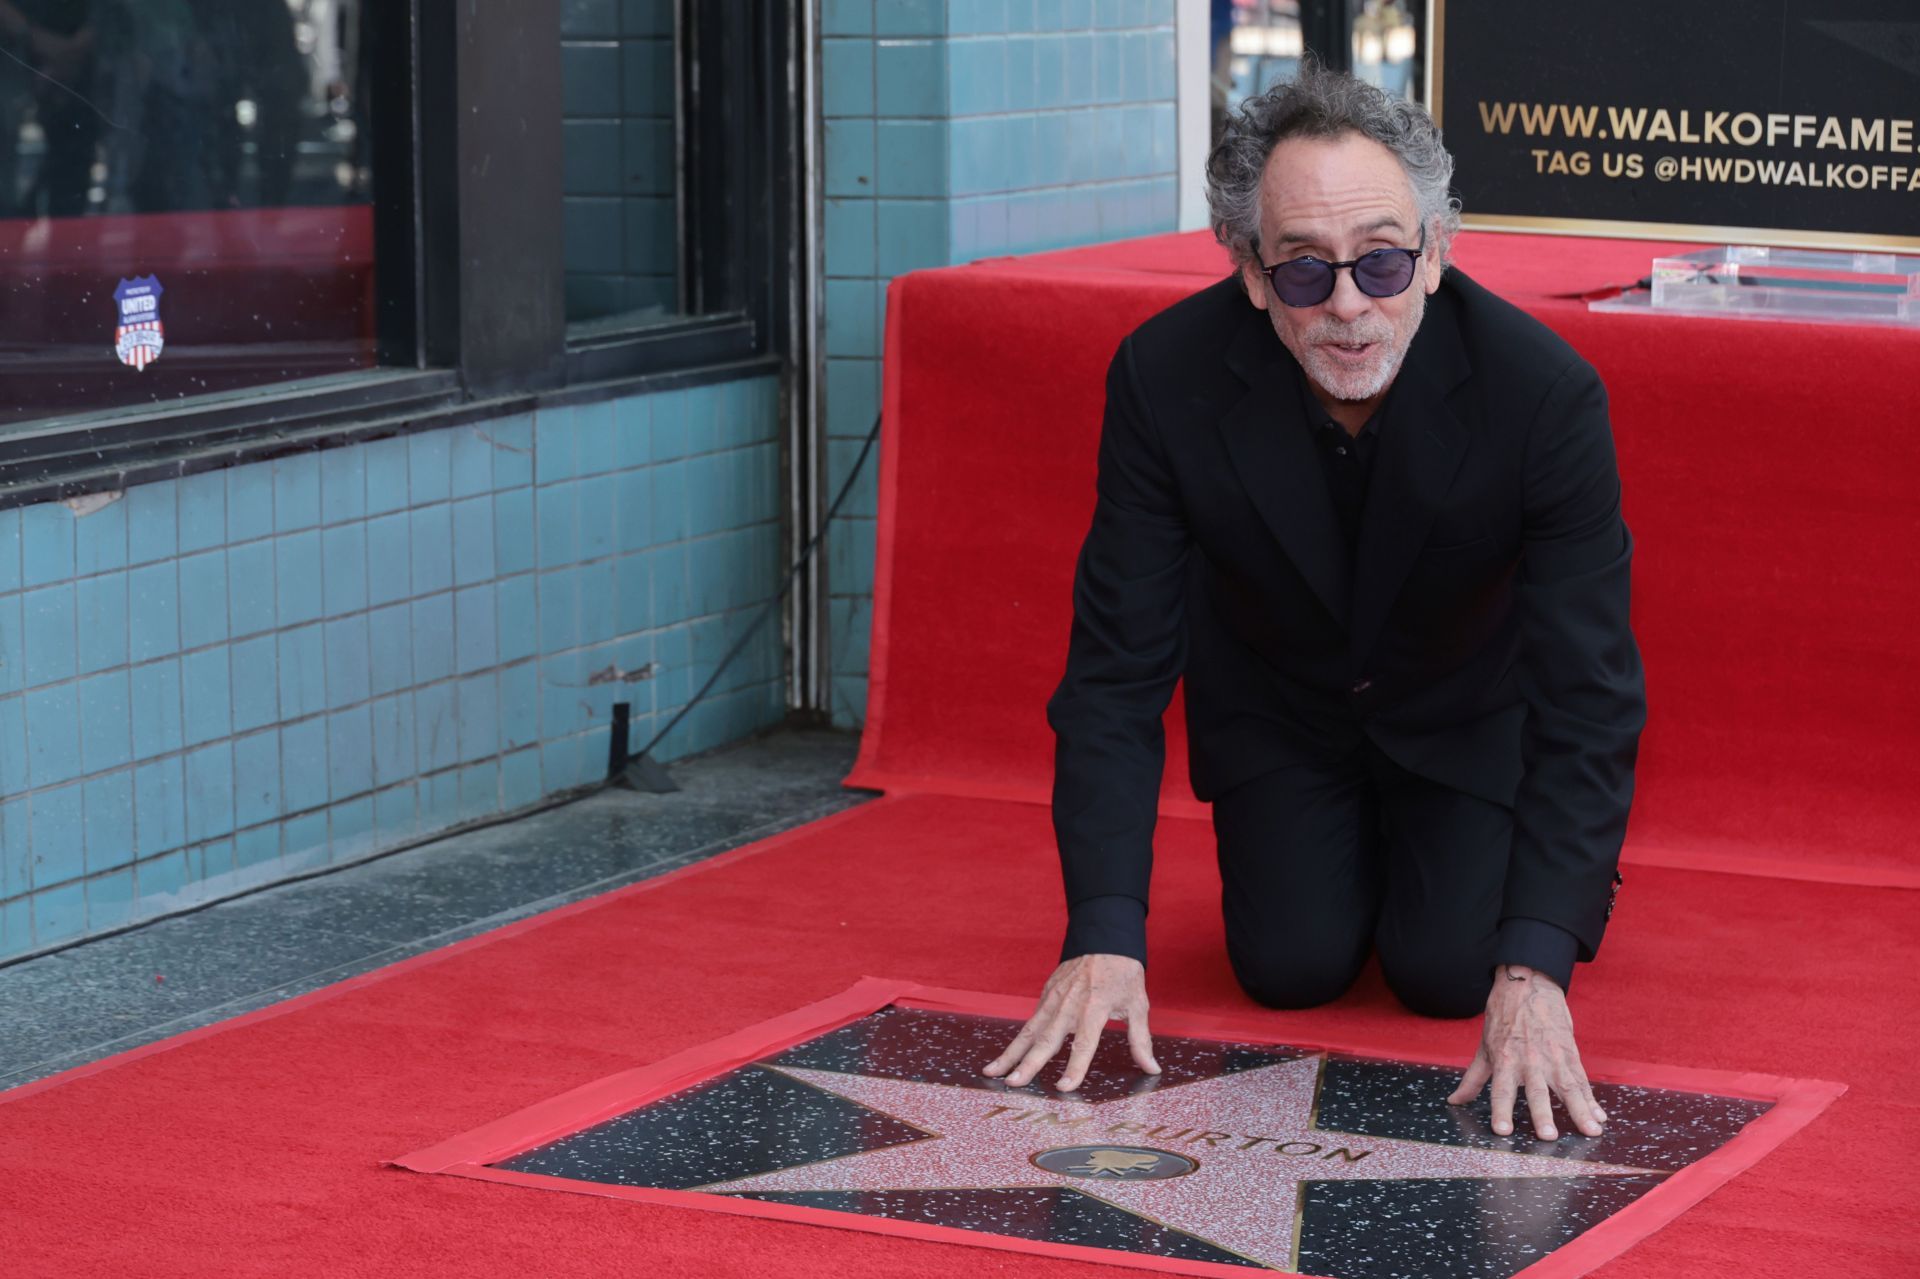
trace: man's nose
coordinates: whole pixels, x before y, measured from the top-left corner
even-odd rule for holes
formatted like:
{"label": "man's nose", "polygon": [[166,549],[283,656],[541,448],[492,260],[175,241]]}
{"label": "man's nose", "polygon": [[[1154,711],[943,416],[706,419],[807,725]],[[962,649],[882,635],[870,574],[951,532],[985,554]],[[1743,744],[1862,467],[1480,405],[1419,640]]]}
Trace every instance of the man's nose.
{"label": "man's nose", "polygon": [[1335,279],[1333,291],[1324,304],[1331,315],[1343,322],[1351,322],[1358,319],[1373,307],[1375,301],[1360,290],[1354,279],[1351,268],[1344,268],[1335,272]]}

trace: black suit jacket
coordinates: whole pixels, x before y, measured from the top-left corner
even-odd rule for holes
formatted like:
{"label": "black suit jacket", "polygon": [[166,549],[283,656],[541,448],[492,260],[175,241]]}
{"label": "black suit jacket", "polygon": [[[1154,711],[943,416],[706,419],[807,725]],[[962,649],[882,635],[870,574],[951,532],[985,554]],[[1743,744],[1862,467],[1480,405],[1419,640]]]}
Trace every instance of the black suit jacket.
{"label": "black suit jacket", "polygon": [[1516,828],[1502,918],[1544,921],[1574,936],[1583,961],[1598,948],[1610,907],[1645,708],[1640,656],[1629,626],[1630,536],[1625,526],[1604,389],[1594,369],[1543,324],[1449,269],[1379,412],[1378,448],[1356,555],[1343,542],[1302,403],[1303,373],[1233,276],[1154,316],[1123,341],[1109,368],[1095,514],[1077,564],[1068,669],[1048,707],[1057,740],[1053,812],[1070,910],[1116,896],[1146,901],[1163,754],[1162,714],[1184,674],[1192,788],[1203,801],[1277,766],[1339,758],[1369,739],[1408,771],[1515,809]]}

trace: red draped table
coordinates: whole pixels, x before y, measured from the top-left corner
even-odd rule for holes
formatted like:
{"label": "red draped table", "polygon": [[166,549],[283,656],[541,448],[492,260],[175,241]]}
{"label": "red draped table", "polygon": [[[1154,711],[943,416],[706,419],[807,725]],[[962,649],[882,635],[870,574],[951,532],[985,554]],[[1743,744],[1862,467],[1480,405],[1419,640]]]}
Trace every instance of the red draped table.
{"label": "red draped table", "polygon": [[[1627,860],[1920,887],[1920,642],[1920,576],[1913,568],[1920,518],[1920,334],[1884,328],[1592,312],[1568,294],[1640,278],[1663,244],[1470,233],[1458,239],[1455,265],[1552,326],[1597,367],[1609,388],[1630,524],[1637,539],[1634,622],[1646,659],[1650,704]],[[892,284],[886,344],[886,421],[868,731],[855,784],[1041,801],[1051,780],[1051,744],[1043,707],[1064,662],[1073,557],[1090,515],[1105,365],[1121,337],[1150,314],[1221,277],[1226,256],[1203,232],[906,275]],[[1168,812],[1191,812],[1177,712],[1169,716]]]}

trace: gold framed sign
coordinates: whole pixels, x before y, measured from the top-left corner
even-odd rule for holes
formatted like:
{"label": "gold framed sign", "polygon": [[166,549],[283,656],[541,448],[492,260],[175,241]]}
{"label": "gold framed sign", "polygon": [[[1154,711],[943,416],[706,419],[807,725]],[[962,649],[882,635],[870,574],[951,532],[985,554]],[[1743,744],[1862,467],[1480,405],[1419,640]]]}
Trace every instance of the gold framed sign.
{"label": "gold framed sign", "polygon": [[1728,5],[1701,0],[1584,0],[1548,5],[1527,0],[1428,0],[1428,107],[1444,129],[1468,228],[1805,247],[1920,251],[1920,10],[1912,0],[1785,0],[1781,7]]}

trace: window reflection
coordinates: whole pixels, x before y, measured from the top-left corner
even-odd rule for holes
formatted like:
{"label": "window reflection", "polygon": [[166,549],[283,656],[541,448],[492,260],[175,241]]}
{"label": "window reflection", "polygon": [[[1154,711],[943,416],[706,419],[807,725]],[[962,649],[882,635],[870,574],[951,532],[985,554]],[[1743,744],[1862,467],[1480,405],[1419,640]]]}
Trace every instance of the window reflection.
{"label": "window reflection", "polygon": [[[1295,76],[1307,46],[1299,0],[1211,0],[1213,137],[1218,138],[1225,113],[1245,100]],[[1352,74],[1399,98],[1417,99],[1423,90],[1420,24],[1415,12],[1416,0],[1347,0],[1345,8],[1335,10],[1336,21],[1345,20],[1345,34],[1328,38],[1350,39]]]}
{"label": "window reflection", "polygon": [[1296,75],[1305,48],[1298,0],[1232,0],[1230,11],[1231,24],[1226,38],[1223,108],[1232,109],[1246,99]]}
{"label": "window reflection", "polygon": [[[165,399],[367,366],[373,362],[371,173],[367,101],[370,47],[361,37],[361,0],[0,0],[0,311],[0,368],[13,392],[0,405],[0,422]],[[114,293],[119,280],[157,279],[166,346],[158,359],[137,368],[116,358]]]}
{"label": "window reflection", "polygon": [[1412,98],[1418,95],[1418,35],[1410,5],[1404,0],[1352,0],[1352,69],[1355,76],[1379,87],[1390,96]]}
{"label": "window reflection", "polygon": [[674,0],[626,0],[620,5],[568,4],[562,18],[565,284],[567,315],[577,336],[616,331],[675,318],[681,312],[677,57]]}
{"label": "window reflection", "polygon": [[354,87],[364,80],[355,0],[62,0],[0,0],[0,201],[0,213],[12,217],[172,211],[353,202],[370,194],[357,120]]}

